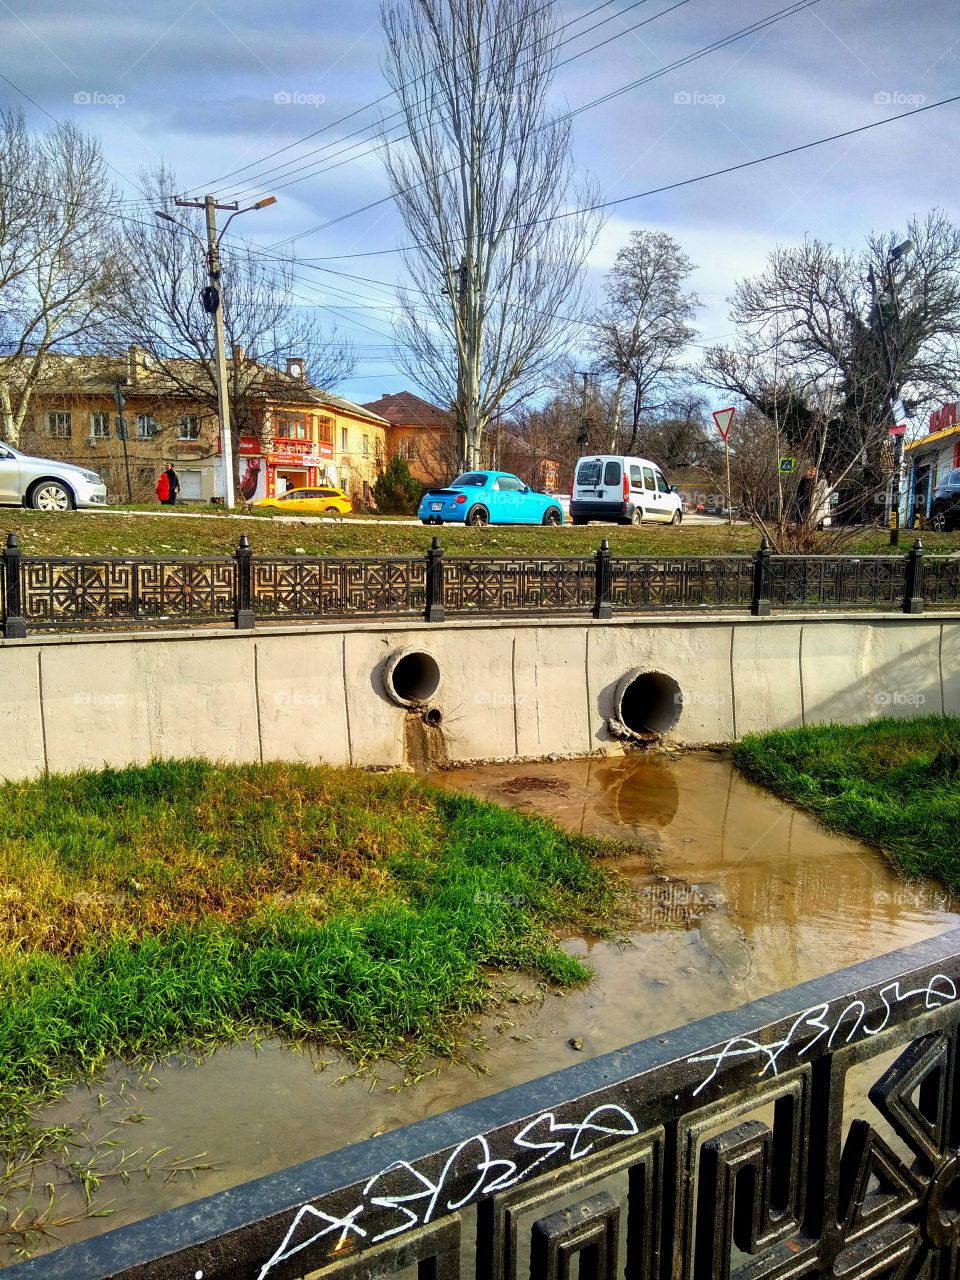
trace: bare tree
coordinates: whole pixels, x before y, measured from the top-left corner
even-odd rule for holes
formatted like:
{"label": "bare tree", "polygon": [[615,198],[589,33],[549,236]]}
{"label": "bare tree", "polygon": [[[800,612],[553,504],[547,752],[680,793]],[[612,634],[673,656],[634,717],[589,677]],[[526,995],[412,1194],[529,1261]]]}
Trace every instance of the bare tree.
{"label": "bare tree", "polygon": [[[329,390],[353,372],[356,360],[352,348],[297,305],[294,295],[295,275],[293,258],[264,253],[240,237],[228,236],[221,247],[223,317],[228,355],[228,385],[235,466],[239,468],[238,435],[259,435],[262,428],[258,407],[265,394],[292,390],[285,372],[288,357],[302,361],[312,385]],[[165,222],[127,221],[114,249],[123,279],[113,311],[116,347],[138,346],[150,357],[154,371],[173,389],[184,393],[217,414],[216,359],[212,324],[200,298],[207,281],[205,258],[193,236]],[[146,196],[159,204],[176,191],[174,174],[161,168],[140,175]],[[178,209],[177,218],[204,235],[202,210]]]}
{"label": "bare tree", "polygon": [[619,253],[607,278],[607,303],[596,319],[594,347],[598,358],[598,369],[617,378],[616,405],[621,406],[624,393],[630,387],[629,435],[624,446],[627,453],[635,453],[640,435],[643,415],[663,411],[676,391],[683,353],[696,334],[691,324],[701,303],[696,294],[685,290],[685,284],[694,267],[675,239],[665,232],[635,230]]}
{"label": "bare tree", "polygon": [[[415,247],[404,258],[415,288],[401,292],[398,346],[405,368],[437,403],[453,405],[463,465],[479,465],[484,432],[492,416],[541,380],[563,351],[570,314],[579,308],[582,266],[595,238],[599,219],[587,213],[567,215],[566,200],[573,187],[569,118],[551,116],[545,103],[556,64],[557,24],[554,6],[541,0],[384,0],[382,18],[386,39],[385,72],[400,104],[406,138],[385,141],[386,166],[394,198]],[[582,188],[574,193],[578,204],[591,204],[593,191]]]}
{"label": "bare tree", "polygon": [[70,123],[56,124],[43,135],[31,135],[20,112],[0,109],[0,438],[17,445],[36,385],[45,377],[57,352],[71,353],[91,338],[103,318],[115,284],[114,264],[108,249],[111,221],[119,211],[118,193],[109,179],[99,144]]}
{"label": "bare tree", "polygon": [[737,345],[708,352],[701,374],[705,381],[740,396],[776,423],[784,443],[794,450],[822,432],[823,463],[838,473],[857,468],[867,510],[876,511],[874,499],[886,485],[884,453],[893,400],[899,396],[923,407],[957,396],[960,379],[960,230],[936,209],[921,222],[914,218],[907,228],[913,249],[891,262],[891,251],[902,237],[894,233],[870,237],[863,253],[853,254],[814,240],[791,249],[777,248],[762,275],[739,283],[732,299],[732,317],[739,330]]}

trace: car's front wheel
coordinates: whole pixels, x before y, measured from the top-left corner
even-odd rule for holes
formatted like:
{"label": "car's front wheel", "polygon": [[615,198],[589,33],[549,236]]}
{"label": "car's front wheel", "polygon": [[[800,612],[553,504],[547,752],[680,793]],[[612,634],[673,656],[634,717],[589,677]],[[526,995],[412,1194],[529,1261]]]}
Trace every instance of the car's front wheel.
{"label": "car's front wheel", "polygon": [[60,482],[50,480],[42,481],[33,487],[28,496],[28,504],[33,510],[50,511],[66,511],[72,509],[74,505],[73,495],[67,487]]}
{"label": "car's front wheel", "polygon": [[471,526],[478,527],[486,526],[489,522],[489,511],[483,506],[478,504],[471,509],[467,517],[466,523]]}
{"label": "car's front wheel", "polygon": [[670,523],[674,526],[680,526],[682,519],[682,511],[679,509],[674,512],[674,513]]}
{"label": "car's front wheel", "polygon": [[938,533],[942,533],[950,531],[952,522],[946,509],[942,508],[933,512],[931,519],[931,526],[934,531]]}
{"label": "car's front wheel", "polygon": [[542,524],[546,526],[558,526],[562,524],[563,518],[561,509],[556,507],[550,507],[545,512],[542,519]]}

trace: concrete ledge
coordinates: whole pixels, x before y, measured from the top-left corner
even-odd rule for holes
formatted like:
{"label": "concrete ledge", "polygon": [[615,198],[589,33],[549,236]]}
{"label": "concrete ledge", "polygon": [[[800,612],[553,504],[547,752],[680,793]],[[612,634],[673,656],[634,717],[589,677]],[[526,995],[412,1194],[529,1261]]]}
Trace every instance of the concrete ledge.
{"label": "concrete ledge", "polygon": [[[673,738],[692,745],[731,740],[746,733],[830,720],[855,724],[884,715],[960,713],[960,615],[843,612],[751,618],[740,613],[619,616],[607,621],[580,618],[458,619],[434,625],[415,620],[261,626],[253,632],[230,629],[31,637],[0,642],[0,777],[19,778],[54,771],[142,762],[155,756],[194,755],[231,761],[286,760],[396,768],[407,761],[411,741],[442,743],[449,761],[512,760],[623,751],[623,742],[609,731],[614,691],[623,674],[634,669],[663,672],[677,683],[683,696]],[[397,648],[422,649],[439,663],[442,681],[426,706],[407,709],[388,698],[381,683],[385,661]],[[439,723],[423,728],[427,712]]]}

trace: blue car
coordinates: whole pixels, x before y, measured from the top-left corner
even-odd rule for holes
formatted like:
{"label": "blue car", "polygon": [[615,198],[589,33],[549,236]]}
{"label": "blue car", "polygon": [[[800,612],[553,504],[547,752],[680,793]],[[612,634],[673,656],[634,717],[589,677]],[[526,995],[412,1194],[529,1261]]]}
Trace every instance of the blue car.
{"label": "blue car", "polygon": [[477,471],[461,474],[447,487],[427,490],[421,501],[418,514],[424,524],[462,523],[473,526],[484,526],[488,524],[523,524],[562,525],[564,520],[563,512],[555,496],[535,492],[514,474],[495,471]]}

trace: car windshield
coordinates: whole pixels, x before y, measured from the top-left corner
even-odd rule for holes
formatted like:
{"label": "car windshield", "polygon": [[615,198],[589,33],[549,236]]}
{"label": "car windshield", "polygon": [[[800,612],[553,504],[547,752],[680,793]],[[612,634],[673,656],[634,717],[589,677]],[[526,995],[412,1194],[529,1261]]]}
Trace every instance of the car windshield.
{"label": "car windshield", "polygon": [[577,474],[577,484],[584,486],[594,486],[599,484],[601,471],[601,463],[599,459],[581,461]]}
{"label": "car windshield", "polygon": [[486,484],[487,476],[485,473],[466,473],[457,477],[452,483],[452,487],[482,487]]}

